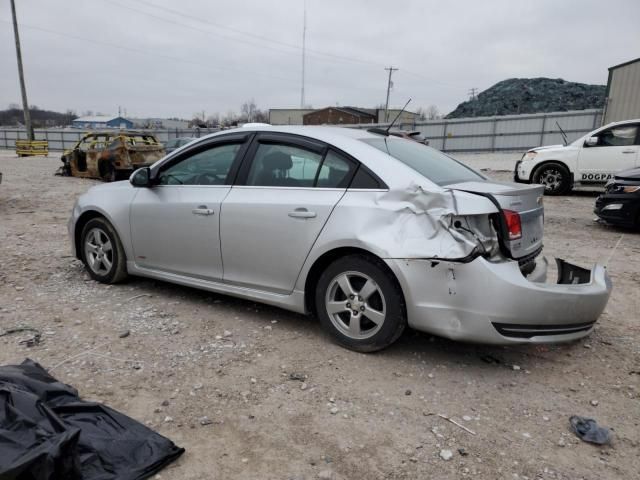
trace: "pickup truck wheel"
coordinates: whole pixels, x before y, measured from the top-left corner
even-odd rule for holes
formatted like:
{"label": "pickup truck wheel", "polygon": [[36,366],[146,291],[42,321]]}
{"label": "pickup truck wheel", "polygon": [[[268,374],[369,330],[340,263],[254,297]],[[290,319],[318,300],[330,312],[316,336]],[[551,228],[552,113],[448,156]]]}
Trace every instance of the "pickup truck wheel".
{"label": "pickup truck wheel", "polygon": [[572,186],[570,173],[564,165],[555,162],[551,162],[543,165],[536,170],[534,174],[534,183],[542,184],[545,188],[544,194],[548,195],[563,195],[569,193]]}
{"label": "pickup truck wheel", "polygon": [[328,266],[319,278],[315,295],[316,313],[323,327],[342,346],[360,352],[371,352],[380,350],[390,345],[398,339],[406,326],[406,317],[403,296],[395,279],[382,262],[376,259],[361,255],[350,255],[338,259]]}
{"label": "pickup truck wheel", "polygon": [[126,268],[126,257],[123,247],[115,230],[107,220],[101,217],[97,217],[88,221],[84,227],[81,235],[82,259],[89,274],[93,279],[103,283],[111,284],[120,282],[128,276]]}

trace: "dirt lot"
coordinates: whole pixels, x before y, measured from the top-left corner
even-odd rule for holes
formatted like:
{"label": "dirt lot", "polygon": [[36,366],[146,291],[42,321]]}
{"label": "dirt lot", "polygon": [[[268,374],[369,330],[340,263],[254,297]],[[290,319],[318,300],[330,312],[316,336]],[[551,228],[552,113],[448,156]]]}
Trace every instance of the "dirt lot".
{"label": "dirt lot", "polygon": [[[606,260],[623,232],[623,238],[608,264],[615,291],[594,333],[585,340],[562,346],[481,347],[408,331],[394,347],[377,354],[356,354],[332,344],[313,319],[241,300],[137,277],[119,286],[104,286],[89,279],[80,262],[70,255],[65,225],[75,197],[96,182],[52,176],[59,158],[16,159],[11,152],[1,152],[0,169],[5,175],[0,188],[0,332],[23,324],[42,330],[43,343],[32,348],[18,343],[30,333],[0,336],[0,364],[19,363],[27,356],[39,362],[61,380],[76,387],[85,398],[100,400],[156,429],[187,449],[181,459],[156,477],[168,479],[304,479],[323,478],[352,479],[479,478],[632,479],[640,472],[640,236],[593,223],[594,193],[580,192],[568,197],[546,198],[545,252],[587,265]],[[587,415],[616,430],[614,446],[601,448],[580,442],[567,428],[571,414]],[[516,155],[459,156],[476,167],[511,168]],[[431,413],[444,413],[477,434],[472,434]],[[439,456],[444,448],[454,453],[448,462]],[[510,173],[491,171],[494,177],[507,180]]]}

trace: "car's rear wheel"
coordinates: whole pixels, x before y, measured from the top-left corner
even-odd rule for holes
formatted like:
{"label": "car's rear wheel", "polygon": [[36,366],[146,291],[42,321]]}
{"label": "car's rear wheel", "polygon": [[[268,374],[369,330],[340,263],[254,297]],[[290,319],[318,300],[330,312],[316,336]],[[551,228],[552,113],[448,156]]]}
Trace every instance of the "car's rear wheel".
{"label": "car's rear wheel", "polygon": [[541,166],[535,171],[534,178],[534,182],[543,185],[545,188],[544,194],[548,195],[561,195],[569,193],[572,187],[570,173],[568,169],[562,164],[554,162],[550,162]]}
{"label": "car's rear wheel", "polygon": [[99,217],[90,220],[84,227],[81,235],[82,259],[89,274],[92,278],[100,282],[110,284],[119,282],[127,278],[126,263],[126,256],[118,236],[111,224],[104,218]]}
{"label": "car's rear wheel", "polygon": [[406,315],[402,293],[395,279],[382,262],[376,259],[361,255],[350,255],[338,259],[329,265],[319,278],[315,295],[316,312],[323,326],[336,340],[339,344],[355,351],[368,352],[376,351],[387,347],[398,339],[406,326]]}

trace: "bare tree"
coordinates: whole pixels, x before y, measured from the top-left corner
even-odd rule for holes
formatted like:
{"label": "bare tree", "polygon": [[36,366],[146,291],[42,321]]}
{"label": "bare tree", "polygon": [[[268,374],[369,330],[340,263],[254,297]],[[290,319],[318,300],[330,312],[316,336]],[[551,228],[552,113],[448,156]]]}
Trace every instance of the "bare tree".
{"label": "bare tree", "polygon": [[266,123],[270,122],[269,121],[269,114],[267,110],[256,109],[256,110],[253,117],[255,122]]}
{"label": "bare tree", "polygon": [[241,107],[241,118],[238,120],[250,123],[254,121],[254,115],[257,109],[257,106],[253,98],[244,102]]}
{"label": "bare tree", "polygon": [[217,112],[212,114],[207,117],[206,122],[208,126],[213,127],[218,126],[220,123],[220,116]]}
{"label": "bare tree", "polygon": [[427,109],[425,113],[428,120],[433,120],[441,118],[441,115],[438,108],[434,105],[433,104],[428,106]]}
{"label": "bare tree", "polygon": [[235,126],[237,125],[239,121],[239,117],[234,111],[230,110],[222,117],[221,118],[221,124],[224,126]]}

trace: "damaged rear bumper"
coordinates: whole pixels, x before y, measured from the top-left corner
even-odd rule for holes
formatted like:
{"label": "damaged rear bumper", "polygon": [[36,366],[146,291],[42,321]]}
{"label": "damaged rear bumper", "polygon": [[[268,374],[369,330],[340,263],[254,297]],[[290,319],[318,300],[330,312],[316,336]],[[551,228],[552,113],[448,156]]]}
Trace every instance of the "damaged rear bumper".
{"label": "damaged rear bumper", "polygon": [[558,283],[543,283],[546,277],[547,259],[538,260],[535,270],[525,279],[516,261],[492,263],[481,257],[465,264],[442,261],[389,259],[387,263],[399,279],[405,296],[409,324],[412,328],[452,339],[489,344],[544,343],[570,341],[588,335],[605,307],[611,292],[611,282],[603,266],[597,264],[591,271],[558,259]]}

